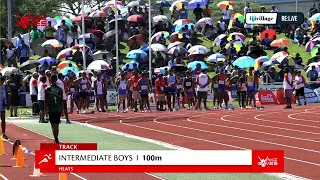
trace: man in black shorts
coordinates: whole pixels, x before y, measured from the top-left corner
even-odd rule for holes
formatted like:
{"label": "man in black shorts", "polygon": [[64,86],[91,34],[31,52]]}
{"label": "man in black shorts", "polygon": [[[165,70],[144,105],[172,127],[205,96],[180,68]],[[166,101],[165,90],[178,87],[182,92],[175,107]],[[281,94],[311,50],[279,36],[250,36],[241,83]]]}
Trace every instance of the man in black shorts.
{"label": "man in black shorts", "polygon": [[51,86],[46,88],[45,93],[45,112],[46,114],[49,113],[49,120],[51,124],[53,134],[55,143],[59,143],[58,137],[59,133],[59,131],[60,117],[63,110],[64,105],[63,96],[63,90],[56,84],[57,78],[57,76],[56,75],[52,75],[51,80]]}

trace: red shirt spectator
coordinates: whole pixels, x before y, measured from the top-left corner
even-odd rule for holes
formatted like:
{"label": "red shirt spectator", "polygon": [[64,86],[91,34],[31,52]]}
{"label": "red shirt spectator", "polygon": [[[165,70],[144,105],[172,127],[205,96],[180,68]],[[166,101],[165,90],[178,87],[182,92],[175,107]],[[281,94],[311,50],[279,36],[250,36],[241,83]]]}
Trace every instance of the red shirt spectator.
{"label": "red shirt spectator", "polygon": [[161,80],[159,77],[158,80],[157,78],[155,82],[156,90],[156,94],[164,94],[164,88],[166,84],[165,80],[161,78]]}

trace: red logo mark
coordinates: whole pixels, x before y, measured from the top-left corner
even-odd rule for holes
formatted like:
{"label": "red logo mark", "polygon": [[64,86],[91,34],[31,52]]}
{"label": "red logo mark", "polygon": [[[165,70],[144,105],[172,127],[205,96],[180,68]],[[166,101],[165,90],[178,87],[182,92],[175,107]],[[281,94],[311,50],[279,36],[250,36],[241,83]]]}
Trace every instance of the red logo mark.
{"label": "red logo mark", "polygon": [[253,150],[252,153],[252,172],[283,172],[284,170],[284,151],[280,150]]}
{"label": "red logo mark", "polygon": [[16,13],[19,19],[16,23],[16,26],[20,26],[24,29],[28,28],[30,25],[30,27],[34,26],[38,26],[36,25],[42,20],[46,20],[46,17],[44,15],[36,16],[35,16],[30,12],[28,16],[21,16],[20,14]]}
{"label": "red logo mark", "polygon": [[263,90],[259,92],[258,95],[259,100],[262,105],[265,105],[278,104],[276,96],[270,91],[268,90]]}

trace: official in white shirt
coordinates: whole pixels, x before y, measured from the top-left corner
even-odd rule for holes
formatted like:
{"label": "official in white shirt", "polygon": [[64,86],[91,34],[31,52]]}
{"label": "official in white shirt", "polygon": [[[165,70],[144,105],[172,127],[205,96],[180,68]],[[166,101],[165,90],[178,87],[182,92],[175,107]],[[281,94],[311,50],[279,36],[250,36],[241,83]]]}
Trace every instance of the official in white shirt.
{"label": "official in white shirt", "polygon": [[293,85],[293,78],[291,72],[290,74],[290,70],[287,66],[286,68],[283,69],[285,70],[283,70],[285,74],[284,75],[283,85],[284,91],[284,97],[286,98],[287,102],[287,107],[286,105],[285,109],[291,109],[292,107],[292,101]]}
{"label": "official in white shirt", "polygon": [[304,105],[306,105],[306,99],[304,90],[305,86],[305,78],[301,75],[301,71],[297,70],[296,71],[296,76],[294,77],[295,93],[296,100],[298,101],[298,106],[302,105],[301,104],[300,101],[300,97],[303,97],[304,99]]}
{"label": "official in white shirt", "polygon": [[208,88],[208,86],[210,83],[210,79],[208,75],[207,74],[207,69],[203,69],[201,73],[196,77],[197,92],[198,104],[198,108],[201,112],[201,101],[203,100],[205,110],[209,110],[209,109],[206,104]]}

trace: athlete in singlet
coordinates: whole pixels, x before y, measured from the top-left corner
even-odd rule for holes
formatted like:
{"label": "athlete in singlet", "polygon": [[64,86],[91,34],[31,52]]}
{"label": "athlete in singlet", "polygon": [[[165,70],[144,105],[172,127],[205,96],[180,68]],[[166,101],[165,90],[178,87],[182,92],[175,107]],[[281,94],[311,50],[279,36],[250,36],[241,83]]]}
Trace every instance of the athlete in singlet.
{"label": "athlete in singlet", "polygon": [[243,109],[245,106],[246,101],[247,89],[246,72],[247,71],[243,71],[242,74],[239,79],[237,83],[239,94],[239,104],[241,109]]}
{"label": "athlete in singlet", "polygon": [[222,102],[225,101],[226,107],[227,109],[227,97],[228,95],[226,91],[226,83],[227,75],[224,71],[224,69],[221,69],[219,74],[217,74],[218,78],[218,85],[219,101],[220,109],[222,109]]}
{"label": "athlete in singlet", "polygon": [[[214,109],[216,109],[220,107],[219,94],[219,82],[218,78],[219,80],[218,76],[213,76],[211,86],[211,91],[213,94],[213,103]],[[216,74],[219,74],[219,71],[216,71]],[[216,103],[217,101],[217,105],[216,107]]]}
{"label": "athlete in singlet", "polygon": [[[171,69],[170,68],[169,73],[166,79],[166,88],[168,93],[167,96],[168,107],[171,113],[172,112],[173,112],[175,105],[175,97],[177,85],[176,77],[173,73],[173,70]],[[172,96],[172,100],[171,98]]]}
{"label": "athlete in singlet", "polygon": [[183,99],[184,95],[183,88],[183,79],[181,77],[180,73],[176,73],[176,77],[177,85],[176,93],[178,106],[179,110],[181,108],[180,101],[181,101],[180,97],[182,96],[182,107],[184,107],[184,103]]}
{"label": "athlete in singlet", "polygon": [[104,99],[105,99],[104,97],[105,93],[104,93],[106,90],[105,85],[101,77],[101,74],[99,73],[97,74],[97,78],[94,82],[95,96],[96,107],[99,112],[106,112],[104,108]]}
{"label": "athlete in singlet", "polygon": [[51,78],[51,86],[46,88],[45,93],[45,115],[48,112],[54,138],[54,142],[57,143],[59,143],[58,137],[59,133],[59,131],[60,117],[63,110],[64,103],[63,98],[63,91],[56,83],[57,79],[58,79],[56,75],[52,75]]}
{"label": "athlete in singlet", "polygon": [[120,110],[120,106],[122,103],[123,107],[123,113],[127,113],[128,109],[125,104],[127,98],[128,90],[128,81],[126,77],[126,73],[124,72],[121,73],[121,78],[118,78],[116,83],[118,91],[118,102],[119,100],[117,111],[118,113]]}
{"label": "athlete in singlet", "polygon": [[69,79],[69,91],[68,89],[70,96],[70,107],[69,114],[72,114],[73,113],[74,105],[75,104],[77,109],[76,111],[78,115],[80,109],[81,109],[79,105],[79,84],[75,83],[74,82],[75,79],[74,76],[70,76]]}
{"label": "athlete in singlet", "polygon": [[149,102],[148,97],[149,92],[151,92],[151,87],[149,79],[146,77],[148,77],[148,73],[147,72],[143,72],[142,74],[142,78],[138,81],[138,84],[140,88],[141,100],[141,108],[140,106],[141,112],[144,112],[144,107],[146,107],[148,112],[151,112],[150,106]]}
{"label": "athlete in singlet", "polygon": [[80,110],[80,112],[82,107],[83,109],[83,113],[87,113],[87,104],[89,103],[88,100],[88,92],[90,87],[91,87],[89,82],[87,78],[86,72],[83,72],[81,76],[83,76],[77,80],[74,81],[78,84],[79,84],[79,95],[80,103],[79,101]]}
{"label": "athlete in singlet", "polygon": [[246,106],[247,108],[251,108],[251,103],[253,99],[254,101],[254,106],[255,104],[255,100],[254,98],[256,90],[255,76],[254,72],[254,68],[250,68],[249,71],[250,72],[246,75],[247,85],[247,99]]}
{"label": "athlete in singlet", "polygon": [[184,90],[186,96],[187,94],[188,100],[188,110],[194,109],[193,108],[193,103],[194,93],[195,95],[194,90],[194,81],[191,75],[191,72],[187,72],[186,76],[183,82]]}

